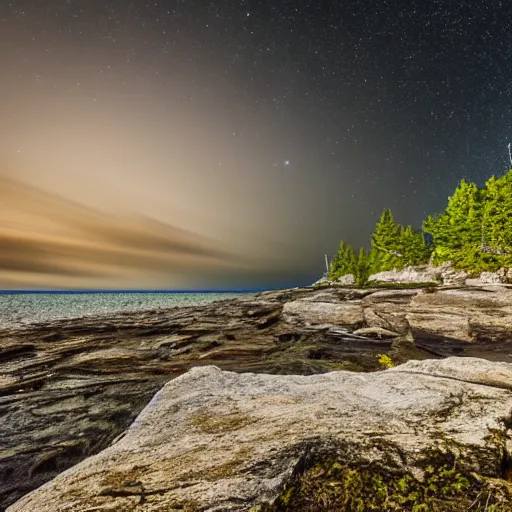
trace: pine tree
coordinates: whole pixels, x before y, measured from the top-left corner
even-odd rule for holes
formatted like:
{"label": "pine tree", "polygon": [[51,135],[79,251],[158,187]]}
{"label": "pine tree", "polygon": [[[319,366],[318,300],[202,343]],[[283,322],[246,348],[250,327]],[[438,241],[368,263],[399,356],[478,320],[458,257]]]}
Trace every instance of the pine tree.
{"label": "pine tree", "polygon": [[425,264],[428,260],[430,255],[430,250],[426,243],[422,232],[413,230],[412,226],[408,225],[407,227],[401,230],[399,250],[402,255],[402,265],[404,266]]}
{"label": "pine tree", "polygon": [[410,225],[403,227],[394,220],[391,210],[384,210],[371,237],[371,250],[368,252],[361,248],[357,256],[352,245],[341,242],[339,249],[331,262],[329,275],[332,279],[348,274],[353,274],[358,285],[363,286],[371,273],[425,263],[433,254],[435,263],[450,261],[457,267],[475,272],[483,270],[496,270],[501,267],[512,267],[512,169],[506,174],[498,178],[492,176],[486,183],[484,188],[480,189],[473,183],[462,180],[448,200],[446,210],[441,214],[428,217],[423,223],[423,232],[414,230]]}
{"label": "pine tree", "polygon": [[482,241],[483,201],[483,194],[474,183],[469,183],[462,179],[460,184],[448,201],[448,205],[445,212],[441,215],[428,217],[423,224],[424,231],[432,236],[435,248],[434,255],[436,262],[447,261],[469,263],[479,251]]}
{"label": "pine tree", "polygon": [[360,287],[365,286],[368,282],[370,274],[370,262],[369,255],[362,246],[358,255],[354,273],[355,280],[355,284]]}
{"label": "pine tree", "polygon": [[484,209],[482,221],[482,236],[484,245],[489,249],[499,254],[505,254],[512,251],[512,171],[497,179],[492,177],[487,181],[485,190],[483,191],[484,199]]}
{"label": "pine tree", "polygon": [[400,252],[400,241],[401,229],[400,225],[396,223],[390,209],[383,210],[383,212],[372,235],[371,242],[372,250],[379,254],[374,257],[380,261],[380,270],[389,270],[393,268],[402,266],[402,255]]}
{"label": "pine tree", "polygon": [[354,274],[356,270],[357,262],[357,258],[356,253],[352,245],[348,243],[347,248],[347,254],[346,258],[347,260],[346,273],[349,274]]}
{"label": "pine tree", "polygon": [[333,281],[344,275],[350,274],[354,274],[357,263],[357,259],[352,244],[345,245],[345,241],[341,241],[340,245],[330,264],[329,273],[329,279]]}
{"label": "pine tree", "polygon": [[332,259],[329,266],[329,274],[328,276],[330,280],[335,280],[342,275],[343,267],[346,257],[346,253],[345,242],[342,240],[336,253]]}

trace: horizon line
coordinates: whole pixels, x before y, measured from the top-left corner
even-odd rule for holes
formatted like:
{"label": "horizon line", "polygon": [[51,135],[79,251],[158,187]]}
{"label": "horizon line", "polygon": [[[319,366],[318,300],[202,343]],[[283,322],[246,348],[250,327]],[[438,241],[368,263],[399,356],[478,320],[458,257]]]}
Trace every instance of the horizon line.
{"label": "horizon line", "polygon": [[65,294],[80,293],[251,293],[269,290],[278,289],[280,288],[238,288],[236,289],[72,289],[68,290],[64,289],[0,289],[0,294],[44,293],[61,293]]}

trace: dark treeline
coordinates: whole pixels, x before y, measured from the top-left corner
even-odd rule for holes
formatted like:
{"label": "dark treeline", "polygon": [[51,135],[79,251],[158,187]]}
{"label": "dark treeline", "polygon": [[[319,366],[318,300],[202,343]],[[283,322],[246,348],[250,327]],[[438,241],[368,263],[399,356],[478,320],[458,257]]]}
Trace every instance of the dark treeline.
{"label": "dark treeline", "polygon": [[403,268],[407,266],[424,264],[431,261],[434,265],[449,261],[457,268],[476,273],[486,270],[494,271],[502,267],[512,267],[512,169],[500,178],[491,177],[480,190],[476,184],[462,180],[452,196],[448,200],[447,208],[442,214],[428,217],[423,223],[422,230],[415,230],[410,225],[403,226],[396,222],[390,209],[384,211],[371,237],[370,251],[363,248],[356,251],[353,246],[342,241],[330,264],[329,279],[334,280],[346,274],[353,274],[358,285],[365,285],[371,274],[382,271]]}

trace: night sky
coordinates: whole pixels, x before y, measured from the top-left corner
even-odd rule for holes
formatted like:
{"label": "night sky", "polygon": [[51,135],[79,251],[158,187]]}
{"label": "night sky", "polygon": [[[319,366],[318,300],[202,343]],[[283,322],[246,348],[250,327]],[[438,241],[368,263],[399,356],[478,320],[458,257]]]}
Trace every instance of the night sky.
{"label": "night sky", "polygon": [[313,281],[323,272],[323,253],[333,254],[342,238],[357,245],[366,244],[382,209],[390,206],[399,221],[419,227],[424,216],[441,210],[461,177],[482,184],[492,174],[501,175],[510,168],[507,146],[512,137],[512,4],[509,0],[469,1],[436,0],[342,1],[216,1],[0,0],[0,287],[143,287],[215,288],[298,285]]}

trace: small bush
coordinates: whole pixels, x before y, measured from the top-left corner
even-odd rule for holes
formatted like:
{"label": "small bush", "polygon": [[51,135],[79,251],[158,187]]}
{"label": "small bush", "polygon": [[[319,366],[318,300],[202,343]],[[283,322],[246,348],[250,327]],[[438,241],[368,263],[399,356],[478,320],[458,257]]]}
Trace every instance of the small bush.
{"label": "small bush", "polygon": [[384,354],[378,354],[377,356],[379,364],[384,368],[390,368],[395,367],[395,363],[393,361],[388,355]]}

